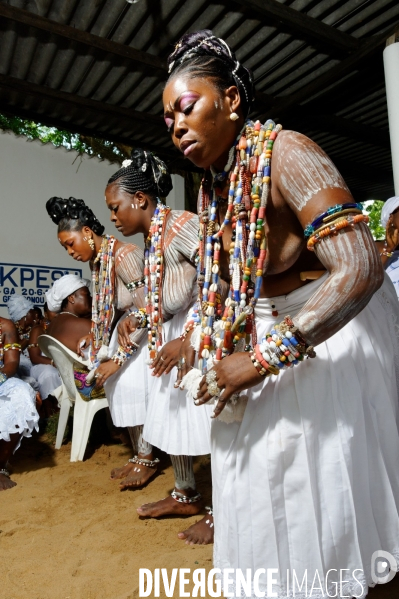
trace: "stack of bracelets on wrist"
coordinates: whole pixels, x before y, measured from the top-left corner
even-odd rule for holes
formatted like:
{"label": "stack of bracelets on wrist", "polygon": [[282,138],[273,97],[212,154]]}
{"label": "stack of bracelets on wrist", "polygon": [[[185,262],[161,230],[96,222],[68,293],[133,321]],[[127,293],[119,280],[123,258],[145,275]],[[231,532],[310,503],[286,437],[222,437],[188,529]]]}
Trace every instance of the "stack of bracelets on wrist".
{"label": "stack of bracelets on wrist", "polygon": [[[304,233],[306,239],[308,239],[307,248],[312,251],[315,245],[322,239],[337,233],[340,230],[348,227],[352,227],[361,222],[369,223],[369,217],[362,214],[362,205],[357,203],[343,203],[332,207],[319,216],[309,225],[305,228]],[[349,215],[346,217],[343,215]]]}
{"label": "stack of bracelets on wrist", "polygon": [[8,378],[6,374],[2,372],[0,372],[0,386],[4,383],[6,382],[7,378]]}
{"label": "stack of bracelets on wrist", "polygon": [[13,344],[8,344],[4,345],[3,351],[6,352],[6,351],[15,350],[21,352],[21,345],[18,343],[11,343]]}
{"label": "stack of bracelets on wrist", "polygon": [[133,354],[137,352],[139,347],[136,343],[131,342],[131,344],[125,348],[119,346],[118,349],[111,359],[118,365],[121,366],[130,358],[131,358]]}
{"label": "stack of bracelets on wrist", "polygon": [[138,324],[137,328],[141,329],[146,328],[147,324],[147,314],[145,309],[141,308],[139,310],[133,311],[129,313],[129,317],[131,316],[135,317],[138,322]]}
{"label": "stack of bracelets on wrist", "polygon": [[298,330],[294,325],[290,317],[287,315],[279,325],[275,325],[273,329],[262,338],[261,344],[256,345],[254,350],[250,351],[250,356],[255,368],[261,376],[264,376],[273,374],[278,375],[280,371],[297,364],[306,357],[314,358],[316,355],[312,346],[308,346]]}

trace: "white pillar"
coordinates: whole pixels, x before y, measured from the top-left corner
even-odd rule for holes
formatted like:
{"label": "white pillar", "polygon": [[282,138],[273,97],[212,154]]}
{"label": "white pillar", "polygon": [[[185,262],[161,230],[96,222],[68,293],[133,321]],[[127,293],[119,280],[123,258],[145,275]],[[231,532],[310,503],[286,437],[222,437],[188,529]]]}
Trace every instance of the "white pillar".
{"label": "white pillar", "polygon": [[383,53],[388,111],[392,161],[394,181],[395,195],[399,195],[399,42],[389,44],[385,49]]}
{"label": "white pillar", "polygon": [[176,174],[172,174],[173,189],[169,194],[166,199],[166,204],[171,208],[177,210],[185,210],[185,191],[184,178],[181,176]]}

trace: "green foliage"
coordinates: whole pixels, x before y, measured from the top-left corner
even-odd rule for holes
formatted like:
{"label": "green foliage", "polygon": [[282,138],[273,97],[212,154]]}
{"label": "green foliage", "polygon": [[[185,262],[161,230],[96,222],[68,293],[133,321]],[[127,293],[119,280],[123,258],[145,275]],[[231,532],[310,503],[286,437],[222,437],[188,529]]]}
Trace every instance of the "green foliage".
{"label": "green foliage", "polygon": [[58,129],[54,127],[48,127],[30,120],[23,119],[19,117],[0,114],[0,129],[13,131],[16,135],[23,135],[31,139],[38,139],[44,143],[51,142],[55,147],[63,146],[69,150],[74,150],[81,154],[85,153],[91,156],[96,156],[101,159],[106,159],[113,163],[117,163],[121,164],[124,159],[129,156],[131,150],[127,146],[96,138],[84,136],[64,130]]}
{"label": "green foliage", "polygon": [[368,215],[370,220],[369,225],[370,229],[375,240],[385,239],[385,229],[381,225],[380,221],[381,217],[381,212],[384,202],[379,200],[370,201],[364,202],[364,210]]}

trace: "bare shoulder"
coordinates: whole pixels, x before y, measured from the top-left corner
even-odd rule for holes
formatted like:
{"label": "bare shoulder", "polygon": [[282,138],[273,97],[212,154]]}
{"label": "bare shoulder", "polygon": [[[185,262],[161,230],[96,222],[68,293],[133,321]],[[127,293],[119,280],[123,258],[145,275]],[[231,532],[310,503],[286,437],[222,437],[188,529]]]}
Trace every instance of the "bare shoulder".
{"label": "bare shoulder", "polygon": [[284,199],[300,220],[305,222],[317,212],[338,203],[354,202],[350,192],[342,176],[332,161],[319,145],[303,134],[293,131],[281,131],[278,136],[273,149],[272,168],[272,179]]}
{"label": "bare shoulder", "polygon": [[17,333],[17,331],[16,327],[12,321],[8,319],[1,317],[0,318],[0,324],[2,328],[3,332],[13,332]]}

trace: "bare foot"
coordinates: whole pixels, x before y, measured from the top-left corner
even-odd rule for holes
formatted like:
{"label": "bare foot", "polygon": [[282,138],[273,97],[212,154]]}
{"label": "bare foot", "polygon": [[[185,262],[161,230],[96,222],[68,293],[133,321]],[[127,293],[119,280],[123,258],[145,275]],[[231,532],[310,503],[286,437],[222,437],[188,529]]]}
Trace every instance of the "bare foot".
{"label": "bare foot", "polygon": [[193,503],[182,503],[175,500],[171,495],[155,503],[144,504],[136,510],[140,517],[147,518],[156,518],[169,515],[185,515],[189,516],[198,514],[202,508],[202,501],[200,500]]}
{"label": "bare foot", "polygon": [[179,539],[185,540],[186,544],[191,545],[197,544],[204,545],[213,543],[214,537],[214,525],[213,516],[208,513],[205,517],[194,524],[184,531],[177,534]]}
{"label": "bare foot", "polygon": [[17,483],[13,481],[7,476],[3,474],[0,474],[0,491],[8,490],[9,489],[14,487],[18,484]]}
{"label": "bare foot", "polygon": [[120,489],[132,488],[141,486],[145,484],[156,474],[157,470],[156,466],[151,467],[141,464],[131,464],[135,467],[130,470],[129,474],[120,484]]}
{"label": "bare foot", "polygon": [[111,472],[110,478],[113,480],[122,479],[128,476],[130,473],[134,468],[136,464],[129,462],[122,467],[118,468],[114,468]]}

